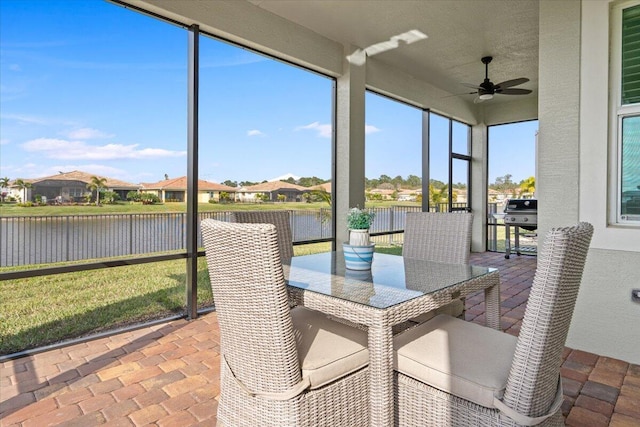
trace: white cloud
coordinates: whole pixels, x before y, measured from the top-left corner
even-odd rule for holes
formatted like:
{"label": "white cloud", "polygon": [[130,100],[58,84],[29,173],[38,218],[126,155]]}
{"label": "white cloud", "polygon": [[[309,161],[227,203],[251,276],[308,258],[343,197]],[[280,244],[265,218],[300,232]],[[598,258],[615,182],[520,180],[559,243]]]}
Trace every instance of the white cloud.
{"label": "white cloud", "polygon": [[0,138],[0,145],[8,145],[10,143],[9,139],[2,138],[1,140]]}
{"label": "white cloud", "polygon": [[259,130],[255,129],[254,130],[250,130],[247,132],[247,136],[265,136],[265,134]]}
{"label": "white cloud", "polygon": [[331,124],[321,124],[318,122],[314,122],[307,125],[298,127],[294,130],[314,130],[318,132],[318,136],[325,138],[331,138],[332,134],[332,129]]}
{"label": "white cloud", "polygon": [[186,151],[173,151],[156,148],[151,148],[139,149],[137,144],[128,145],[116,144],[109,144],[98,146],[90,145],[80,141],[71,141],[59,139],[47,138],[39,138],[26,142],[22,146],[25,150],[31,152],[44,152],[49,158],[73,160],[103,160],[126,159],[146,159],[157,158],[178,157],[186,155]]}
{"label": "white cloud", "polygon": [[28,124],[47,125],[51,123],[51,121],[47,119],[35,116],[24,115],[18,114],[2,114],[0,118],[7,120],[11,120],[19,122],[21,124]]}
{"label": "white cloud", "polygon": [[[332,134],[332,128],[330,124],[322,124],[318,122],[314,122],[307,125],[298,127],[294,130],[314,130],[318,132],[318,136],[326,138],[331,138]],[[380,129],[372,125],[365,125],[365,134],[370,134],[382,131]]]}
{"label": "white cloud", "polygon": [[13,179],[18,178],[33,178],[42,175],[42,168],[37,165],[33,163],[23,163],[21,162],[17,164],[0,165],[0,177],[9,177]]}
{"label": "white cloud", "polygon": [[66,136],[72,139],[78,140],[95,139],[111,138],[115,135],[108,134],[98,130],[91,128],[79,128],[66,133]]}
{"label": "white cloud", "polygon": [[365,124],[365,134],[369,134],[376,133],[381,131],[380,129],[372,125],[369,125]]}
{"label": "white cloud", "polygon": [[5,120],[15,121],[19,125],[40,125],[45,126],[62,125],[68,127],[76,127],[80,125],[76,122],[63,118],[56,117],[38,116],[22,114],[0,114],[0,119]]}

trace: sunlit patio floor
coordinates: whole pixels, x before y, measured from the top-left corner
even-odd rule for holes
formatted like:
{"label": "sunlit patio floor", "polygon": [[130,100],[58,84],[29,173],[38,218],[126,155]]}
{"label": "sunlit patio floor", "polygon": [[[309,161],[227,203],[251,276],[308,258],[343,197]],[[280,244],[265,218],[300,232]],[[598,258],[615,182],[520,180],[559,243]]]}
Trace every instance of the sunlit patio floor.
{"label": "sunlit patio floor", "polygon": [[[219,334],[216,313],[208,313],[193,321],[179,320],[103,338],[0,363],[0,425],[4,427],[57,425],[76,426],[108,425],[113,426],[214,426],[219,388]],[[566,348],[562,372],[565,396],[563,409],[568,426],[640,426],[640,366],[609,358]],[[497,267],[501,271],[502,329],[517,336],[523,315],[537,259],[531,256],[513,256],[507,261],[501,253],[472,254],[473,264]],[[467,298],[467,320],[483,323],[484,319],[483,294]]]}

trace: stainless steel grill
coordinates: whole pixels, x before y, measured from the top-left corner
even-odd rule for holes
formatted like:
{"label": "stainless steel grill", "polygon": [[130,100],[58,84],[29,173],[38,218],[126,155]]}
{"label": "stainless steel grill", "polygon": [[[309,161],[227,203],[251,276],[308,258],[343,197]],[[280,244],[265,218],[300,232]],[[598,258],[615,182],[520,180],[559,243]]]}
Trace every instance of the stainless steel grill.
{"label": "stainless steel grill", "polygon": [[[506,204],[504,209],[505,237],[505,258],[509,259],[511,251],[511,227],[515,227],[514,231],[515,245],[513,249],[519,256],[524,248],[521,248],[519,240],[520,232],[519,227],[529,231],[535,231],[537,228],[537,199],[509,199]],[[529,252],[533,248],[526,248]]]}

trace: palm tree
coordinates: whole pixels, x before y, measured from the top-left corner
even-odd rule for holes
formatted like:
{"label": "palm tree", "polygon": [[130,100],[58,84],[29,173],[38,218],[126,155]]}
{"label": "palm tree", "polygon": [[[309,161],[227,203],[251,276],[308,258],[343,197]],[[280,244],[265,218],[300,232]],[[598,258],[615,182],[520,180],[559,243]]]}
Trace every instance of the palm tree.
{"label": "palm tree", "polygon": [[96,176],[92,176],[91,181],[87,184],[87,188],[91,191],[96,191],[96,206],[99,206],[99,202],[100,192],[101,189],[105,188],[106,182],[106,178],[101,178]]}
{"label": "palm tree", "polygon": [[327,192],[325,189],[321,188],[316,190],[313,190],[309,193],[316,197],[322,201],[327,203],[330,207],[332,204],[332,198],[331,193]]}
{"label": "palm tree", "polygon": [[[9,180],[10,181],[8,177],[3,177],[5,178],[0,178],[0,190],[6,188],[8,188],[9,184]],[[0,191],[0,201],[4,203],[5,193]]]}
{"label": "palm tree", "polygon": [[535,177],[532,176],[520,182],[520,197],[521,197],[525,194],[529,194],[533,195],[535,192]]}
{"label": "palm tree", "polygon": [[448,200],[448,185],[444,185],[442,188],[438,189],[433,186],[433,184],[429,184],[429,192],[430,202],[436,207],[436,211],[440,212],[440,205]]}
{"label": "palm tree", "polygon": [[27,195],[25,190],[31,188],[32,186],[31,182],[27,182],[22,179],[17,179],[14,183],[14,184],[20,191],[22,202],[25,202],[27,198]]}

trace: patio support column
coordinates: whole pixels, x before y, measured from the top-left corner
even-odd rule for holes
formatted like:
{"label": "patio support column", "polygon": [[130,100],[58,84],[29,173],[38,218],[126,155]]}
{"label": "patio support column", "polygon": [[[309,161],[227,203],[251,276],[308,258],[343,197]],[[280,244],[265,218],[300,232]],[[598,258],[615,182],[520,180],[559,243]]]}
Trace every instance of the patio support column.
{"label": "patio support column", "polygon": [[[539,89],[538,100],[539,122],[538,145],[538,174],[536,178],[536,195],[541,202],[538,207],[538,236],[545,236],[550,228],[574,223],[579,220],[580,146],[581,30],[581,2],[565,1],[540,2],[539,47]],[[605,140],[597,144],[606,144]]]}
{"label": "patio support column", "polygon": [[198,227],[198,202],[197,198],[198,172],[198,120],[199,60],[199,26],[194,24],[189,27],[188,74],[188,139],[187,160],[188,164],[187,177],[186,224],[186,249],[187,253],[186,268],[186,305],[188,318],[193,319],[197,317],[197,295]]}
{"label": "patio support column", "polygon": [[488,180],[488,141],[487,126],[484,124],[478,124],[471,127],[472,137],[471,158],[471,175],[470,179],[471,185],[471,208],[474,215],[472,230],[472,252],[482,252],[486,251],[487,228],[485,225],[488,212],[487,206],[488,200],[487,196]]}
{"label": "patio support column", "polygon": [[341,250],[341,243],[348,241],[348,233],[346,215],[349,208],[358,206],[363,208],[365,201],[365,86],[366,76],[366,53],[353,46],[346,46],[344,51],[343,68],[343,73],[337,80],[335,131],[336,144],[335,155],[334,189],[335,221],[334,219],[337,250]]}

